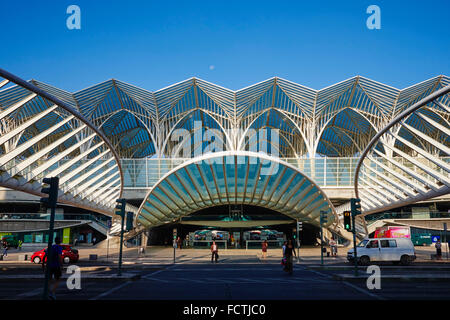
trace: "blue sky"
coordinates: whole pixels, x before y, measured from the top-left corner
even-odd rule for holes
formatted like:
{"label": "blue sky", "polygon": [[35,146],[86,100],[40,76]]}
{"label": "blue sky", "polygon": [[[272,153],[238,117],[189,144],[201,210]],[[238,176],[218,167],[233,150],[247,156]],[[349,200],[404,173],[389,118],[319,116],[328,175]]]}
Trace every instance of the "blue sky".
{"label": "blue sky", "polygon": [[[1,1],[0,8],[1,42],[0,53],[0,67],[26,79],[34,78],[69,91],[76,91],[111,78],[115,78],[153,91],[194,76],[236,90],[274,76],[278,76],[317,89],[322,88],[356,75],[361,75],[398,88],[403,88],[440,74],[450,75],[450,0],[408,1],[323,1],[256,1],[248,0],[232,1],[204,0],[192,1],[108,1],[54,0],[50,1]],[[366,26],[366,8],[373,3],[381,8],[381,30],[369,30]],[[70,30],[66,28],[67,6],[77,4],[81,10],[81,30]]]}

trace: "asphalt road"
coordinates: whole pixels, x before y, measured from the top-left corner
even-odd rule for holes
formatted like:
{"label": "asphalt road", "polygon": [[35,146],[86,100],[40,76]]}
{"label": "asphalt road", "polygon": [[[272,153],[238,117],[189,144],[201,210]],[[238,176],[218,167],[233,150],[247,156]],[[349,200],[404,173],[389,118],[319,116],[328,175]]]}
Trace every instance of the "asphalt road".
{"label": "asphalt road", "polygon": [[[141,278],[133,281],[117,280],[98,281],[81,279],[81,290],[69,290],[63,280],[57,292],[57,300],[223,300],[318,300],[329,299],[350,300],[434,299],[450,299],[449,282],[382,281],[380,290],[368,290],[364,280],[356,282],[339,281],[332,278],[335,273],[351,273],[351,271],[313,270],[301,265],[296,265],[292,276],[282,271],[278,259],[263,263],[256,258],[228,256],[217,264],[213,264],[206,260],[182,263],[149,270],[128,268],[126,272],[134,272],[140,274]],[[15,282],[2,282],[0,288],[0,299],[41,299],[42,281],[36,280]],[[418,268],[412,271],[416,273],[431,271]]]}

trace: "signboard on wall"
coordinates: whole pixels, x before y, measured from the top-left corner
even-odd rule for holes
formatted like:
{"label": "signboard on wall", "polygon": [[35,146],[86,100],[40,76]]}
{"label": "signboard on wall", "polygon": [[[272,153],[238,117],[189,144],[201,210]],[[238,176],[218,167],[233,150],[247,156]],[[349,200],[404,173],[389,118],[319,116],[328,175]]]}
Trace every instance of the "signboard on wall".
{"label": "signboard on wall", "polygon": [[63,231],[63,236],[62,243],[65,244],[69,244],[70,242],[70,228],[64,228]]}

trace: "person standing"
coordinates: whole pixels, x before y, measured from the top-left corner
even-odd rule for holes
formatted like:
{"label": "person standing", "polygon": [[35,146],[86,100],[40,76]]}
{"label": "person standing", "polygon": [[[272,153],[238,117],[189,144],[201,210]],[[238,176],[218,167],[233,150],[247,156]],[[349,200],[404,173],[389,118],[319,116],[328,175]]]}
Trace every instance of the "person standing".
{"label": "person standing", "polygon": [[330,241],[330,243],[331,255],[335,257],[337,256],[337,244],[333,236]]}
{"label": "person standing", "polygon": [[92,245],[95,245],[97,240],[95,236],[94,238],[93,236]]}
{"label": "person standing", "polygon": [[[51,299],[56,300],[56,296],[55,293],[59,283],[62,273],[62,268],[63,262],[62,253],[63,249],[61,245],[61,240],[58,236],[55,239],[55,243],[50,249],[50,251],[47,255],[47,260],[44,255],[43,264],[43,268],[47,267],[49,270],[49,287],[50,291],[49,296]],[[50,256],[50,263],[47,261]]]}
{"label": "person standing", "polygon": [[218,247],[214,240],[211,246],[211,254],[212,252],[211,261],[213,264],[214,260],[216,264],[218,261]]}
{"label": "person standing", "polygon": [[268,244],[267,240],[264,240],[262,244],[262,258],[265,259],[267,258],[267,254]]}
{"label": "person standing", "polygon": [[441,260],[442,256],[441,243],[440,239],[439,241],[438,239],[435,245],[436,251],[436,256],[438,260]]}
{"label": "person standing", "polygon": [[291,276],[293,272],[293,256],[296,256],[296,253],[293,245],[292,240],[289,240],[287,244],[285,251],[284,249],[284,254],[286,258],[286,266],[285,271],[287,271]]}

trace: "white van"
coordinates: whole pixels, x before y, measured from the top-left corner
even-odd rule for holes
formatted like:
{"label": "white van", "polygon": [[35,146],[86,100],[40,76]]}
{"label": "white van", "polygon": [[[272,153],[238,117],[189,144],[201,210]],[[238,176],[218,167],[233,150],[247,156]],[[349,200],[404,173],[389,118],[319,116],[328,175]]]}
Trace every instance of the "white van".
{"label": "white van", "polygon": [[[400,263],[403,265],[407,265],[411,262],[416,259],[414,247],[412,241],[408,238],[374,238],[372,239],[363,239],[357,246],[357,250],[358,262],[362,265],[367,265],[371,262],[387,261],[391,261],[395,263]],[[347,256],[347,260],[353,263],[354,259],[353,249],[349,249]]]}

